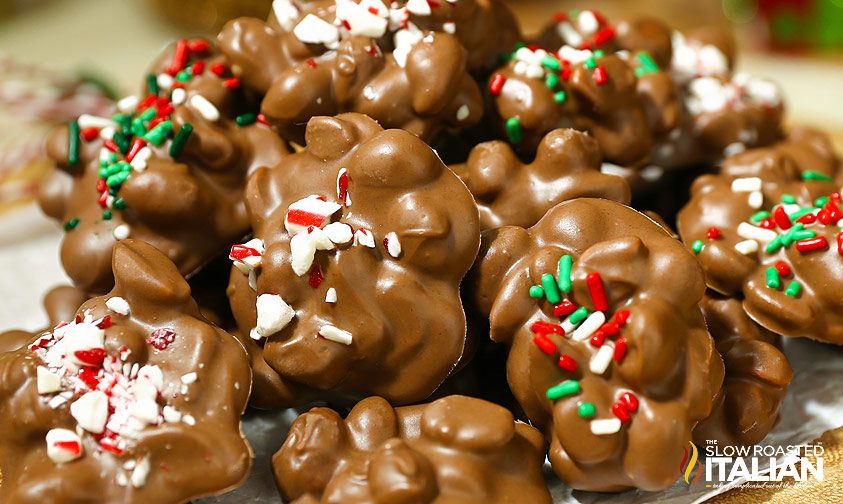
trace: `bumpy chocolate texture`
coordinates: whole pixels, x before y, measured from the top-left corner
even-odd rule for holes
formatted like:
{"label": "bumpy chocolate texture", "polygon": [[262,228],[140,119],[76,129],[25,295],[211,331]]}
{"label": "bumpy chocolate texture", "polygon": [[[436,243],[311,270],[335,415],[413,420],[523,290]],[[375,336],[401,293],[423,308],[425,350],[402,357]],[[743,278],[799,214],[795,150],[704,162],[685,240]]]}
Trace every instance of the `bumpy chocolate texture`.
{"label": "bumpy chocolate texture", "polygon": [[59,128],[48,141],[47,151],[58,167],[42,184],[39,203],[46,214],[64,223],[67,231],[61,247],[61,262],[74,283],[88,293],[106,293],[112,285],[111,259],[113,244],[128,236],[146,241],[164,252],[187,275],[248,233],[248,222],[242,197],[247,174],[260,165],[273,165],[287,152],[284,143],[264,125],[254,123],[256,104],[249,104],[236,78],[232,78],[225,59],[203,40],[181,41],[156,64],[144,95],[120,100],[116,118],[81,116],[78,122],[80,131]]}
{"label": "bumpy chocolate texture", "polygon": [[781,349],[781,337],[760,327],[746,315],[739,300],[707,293],[702,305],[708,328],[716,342],[716,347],[725,363],[725,379],[711,415],[700,423],[694,430],[694,439],[700,446],[705,446],[708,440],[715,440],[721,445],[751,445],[760,442],[774,426],[779,417],[779,412],[793,373],[788,361]]}
{"label": "bumpy chocolate texture", "polygon": [[[311,117],[349,112],[365,113],[387,128],[403,128],[426,140],[444,127],[459,129],[478,123],[483,114],[482,97],[475,81],[468,72],[500,54],[500,44],[516,39],[517,28],[509,11],[499,3],[468,0],[430,4],[426,2],[393,2],[388,6],[379,0],[364,0],[359,3],[349,0],[314,2],[276,2],[269,23],[247,18],[231,21],[219,35],[221,49],[233,60],[235,70],[252,89],[265,96],[261,109],[265,117],[286,138],[301,143],[304,133],[304,126]],[[488,33],[496,33],[501,37],[488,37]]]}
{"label": "bumpy chocolate texture", "polygon": [[752,149],[727,159],[718,174],[702,176],[695,181],[690,202],[679,212],[678,229],[686,245],[696,251],[705,271],[707,284],[717,292],[740,298],[748,315],[762,326],[776,333],[788,336],[802,336],[843,345],[843,238],[840,188],[843,183],[843,170],[826,137],[815,130],[794,130],[786,140],[767,148]]}
{"label": "bumpy chocolate texture", "polygon": [[295,421],[282,448],[273,456],[273,468],[280,491],[285,498],[300,502],[418,503],[450,502],[485,503],[521,502],[550,503],[551,499],[542,476],[544,442],[540,433],[524,423],[516,422],[508,410],[492,403],[455,394],[424,405],[393,408],[384,398],[372,397],[359,402],[344,420],[335,411],[325,408],[315,408]]}
{"label": "bumpy chocolate texture", "polygon": [[670,30],[659,22],[647,19],[622,23],[617,30],[595,11],[583,10],[574,19],[567,16],[558,19],[539,36],[535,44],[515,50],[510,61],[489,78],[488,90],[492,100],[494,116],[509,140],[521,152],[532,153],[543,136],[554,128],[571,127],[588,132],[597,139],[608,161],[624,165],[640,164],[647,160],[655,135],[668,131],[678,124],[680,102],[670,76],[659,69],[670,60]]}
{"label": "bumpy chocolate texture", "polygon": [[478,210],[466,186],[446,168],[431,149],[415,136],[400,130],[383,130],[371,118],[358,114],[345,114],[335,117],[314,117],[307,126],[307,147],[271,169],[257,170],[247,186],[247,204],[256,239],[231,249],[236,268],[232,271],[229,296],[242,338],[250,353],[256,370],[254,404],[265,407],[305,403],[312,394],[323,400],[351,402],[376,393],[397,404],[422,401],[455,369],[466,347],[466,322],[457,287],[476,256],[480,236]]}
{"label": "bumpy chocolate texture", "polygon": [[0,499],[4,502],[181,502],[231,489],[247,476],[252,455],[238,427],[250,390],[250,372],[245,351],[233,336],[207,323],[200,315],[189,288],[173,264],[151,246],[133,239],[114,246],[115,287],[109,294],[87,301],[71,321],[30,339],[28,345],[13,352],[0,354],[0,412],[4,420],[0,435]]}
{"label": "bumpy chocolate texture", "polygon": [[492,141],[477,145],[471,152],[466,163],[451,166],[452,170],[463,180],[476,199],[480,212],[481,228],[485,230],[504,225],[532,226],[551,208],[560,202],[580,197],[601,197],[628,204],[630,200],[630,189],[622,177],[600,173],[602,155],[596,141],[587,135],[571,129],[559,129],[548,133],[539,145],[535,158],[532,163],[526,164],[519,159],[509,144],[502,141]]}
{"label": "bumpy chocolate texture", "polygon": [[706,329],[699,304],[705,289],[702,272],[691,254],[661,226],[630,208],[608,200],[582,198],[559,204],[531,229],[509,226],[484,232],[482,249],[470,277],[470,290],[480,312],[489,316],[491,339],[509,345],[507,372],[511,388],[530,421],[545,432],[551,443],[549,457],[556,473],[572,488],[595,491],[619,491],[631,488],[660,491],[677,479],[677,468],[695,425],[709,414],[723,379],[723,364]]}

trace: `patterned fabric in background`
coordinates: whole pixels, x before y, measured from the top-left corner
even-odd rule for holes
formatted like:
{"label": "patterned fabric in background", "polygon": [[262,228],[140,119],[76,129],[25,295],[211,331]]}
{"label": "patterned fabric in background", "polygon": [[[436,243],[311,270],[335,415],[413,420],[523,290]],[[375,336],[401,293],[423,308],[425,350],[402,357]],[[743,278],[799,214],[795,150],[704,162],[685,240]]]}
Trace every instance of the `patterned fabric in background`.
{"label": "patterned fabric in background", "polygon": [[84,113],[109,114],[114,103],[102,85],[79,77],[59,74],[37,66],[16,61],[9,57],[0,55],[0,215],[32,199],[40,179],[50,166],[42,153],[43,140],[53,126]]}

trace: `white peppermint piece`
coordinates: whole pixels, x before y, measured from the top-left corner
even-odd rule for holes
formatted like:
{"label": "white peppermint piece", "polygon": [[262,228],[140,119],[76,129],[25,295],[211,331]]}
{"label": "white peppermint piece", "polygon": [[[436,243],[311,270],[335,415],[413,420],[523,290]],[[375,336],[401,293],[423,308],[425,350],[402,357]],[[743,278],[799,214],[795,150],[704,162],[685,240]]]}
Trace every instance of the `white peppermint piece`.
{"label": "white peppermint piece", "polygon": [[333,303],[332,304],[337,302],[337,293],[335,288],[332,287],[328,289],[326,293],[325,302],[329,303]]}
{"label": "white peppermint piece", "polygon": [[309,234],[305,233],[294,235],[290,242],[291,260],[291,266],[296,275],[301,276],[309,271],[315,258],[316,244]]}
{"label": "white peppermint piece", "polygon": [[257,324],[254,331],[261,337],[268,337],[280,331],[286,327],[295,316],[295,312],[279,295],[271,294],[261,294],[256,301],[257,317]]}
{"label": "white peppermint piece", "polygon": [[290,0],[274,0],[272,6],[272,11],[279,24],[284,30],[288,32],[293,29],[293,24],[299,15],[299,11]]}
{"label": "white peppermint piece", "polygon": [[354,245],[360,245],[371,248],[375,248],[375,243],[374,236],[372,232],[364,228],[360,228],[354,232]]}
{"label": "white peppermint piece", "polygon": [[188,385],[192,384],[196,382],[198,378],[198,376],[196,372],[191,372],[186,374],[181,377],[181,382],[187,385]]}
{"label": "white peppermint piece", "polygon": [[110,298],[106,301],[106,305],[108,309],[120,315],[125,316],[129,315],[130,311],[130,307],[128,303],[125,299],[121,297],[116,296]]}
{"label": "white peppermint piece", "polygon": [[145,425],[153,424],[157,424],[159,413],[159,406],[154,399],[142,399],[137,401],[136,400],[132,409],[132,416]]}
{"label": "white peppermint piece", "polygon": [[[92,323],[86,322],[68,325],[64,333],[59,350],[66,355],[64,357],[77,366],[90,365],[90,362],[77,358],[77,352],[87,352],[93,350],[100,350],[104,349],[104,331]],[[48,363],[54,359],[47,358]]]}
{"label": "white peppermint piece", "polygon": [[163,373],[159,366],[155,365],[145,365],[139,368],[136,374],[136,384],[141,381],[147,381],[154,387],[156,391],[161,391],[163,388]]}
{"label": "white peppermint piece", "polygon": [[326,201],[316,196],[309,196],[293,203],[288,207],[285,219],[285,228],[292,236],[305,231],[312,226],[321,228],[325,226],[333,215],[342,208],[338,203]]}
{"label": "white peppermint piece", "polygon": [[[337,0],[336,5],[336,18],[346,22],[350,28],[351,35],[375,38],[380,38],[386,33],[388,22],[385,16],[386,10],[382,3],[376,14],[371,12],[368,6],[354,2],[350,0]],[[384,15],[379,15],[382,10]]]}
{"label": "white peppermint piece", "polygon": [[394,232],[389,232],[385,237],[385,246],[390,256],[397,258],[401,255],[402,249],[400,242],[396,233]]}
{"label": "white peppermint piece", "polygon": [[324,232],[333,243],[338,244],[346,244],[353,240],[353,228],[348,224],[340,222],[329,223],[324,229]]}
{"label": "white peppermint piece", "polygon": [[47,453],[49,458],[56,464],[62,464],[70,462],[81,457],[83,453],[83,448],[80,436],[71,430],[58,428],[49,430],[46,435]]}
{"label": "white peppermint piece", "polygon": [[350,332],[343,330],[331,325],[323,325],[319,331],[319,335],[325,339],[346,345],[350,345],[352,341],[352,335]]}
{"label": "white peppermint piece", "polygon": [[310,238],[314,243],[316,250],[331,250],[335,248],[335,246],[328,235],[323,229],[313,227],[308,229],[308,234]]}
{"label": "white peppermint piece", "polygon": [[330,48],[336,45],[339,39],[339,31],[334,25],[312,14],[308,14],[297,24],[293,30],[294,34],[301,42],[315,44],[323,44]]}
{"label": "white peppermint piece", "polygon": [[54,373],[49,369],[39,365],[36,370],[36,381],[38,394],[42,395],[55,393],[61,390],[61,380],[60,376]]}
{"label": "white peppermint piece", "polygon": [[150,465],[149,458],[146,457],[138,461],[131,475],[130,480],[133,487],[140,488],[145,485],[150,471]]}
{"label": "white peppermint piece", "polygon": [[466,105],[462,105],[462,106],[458,108],[456,115],[457,120],[459,121],[463,121],[467,119],[470,115],[470,110],[468,106]]}
{"label": "white peppermint piece", "polygon": [[165,422],[170,423],[176,423],[181,421],[182,416],[180,412],[176,409],[170,405],[166,405],[162,410],[162,414]]}
{"label": "white peppermint piece", "polygon": [[95,434],[99,434],[103,432],[108,416],[108,398],[103,392],[97,391],[92,391],[83,395],[70,405],[70,409],[71,415],[82,429]]}
{"label": "white peppermint piece", "polygon": [[427,0],[409,0],[406,5],[407,10],[411,13],[416,15],[423,16],[429,16],[432,12],[430,5]]}

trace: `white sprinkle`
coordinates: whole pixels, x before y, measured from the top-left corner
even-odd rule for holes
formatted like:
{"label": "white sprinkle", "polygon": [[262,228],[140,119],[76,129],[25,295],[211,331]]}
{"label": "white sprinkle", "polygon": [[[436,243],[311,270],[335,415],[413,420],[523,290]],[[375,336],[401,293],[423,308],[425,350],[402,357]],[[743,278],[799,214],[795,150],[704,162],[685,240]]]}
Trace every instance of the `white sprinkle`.
{"label": "white sprinkle", "polygon": [[396,233],[394,232],[389,232],[385,237],[385,244],[388,254],[394,258],[398,258],[401,254],[402,250],[400,242]]}
{"label": "white sprinkle", "polygon": [[599,28],[599,23],[593,12],[589,10],[582,10],[577,18],[578,27],[581,32],[586,35],[590,35],[596,32]]}
{"label": "white sprinkle", "polygon": [[454,34],[456,31],[456,24],[453,22],[446,22],[441,25],[443,26],[442,27],[443,31],[450,34]]}
{"label": "white sprinkle", "polygon": [[82,129],[91,128],[95,128],[99,129],[107,127],[113,127],[115,123],[110,119],[102,117],[87,114],[83,114],[79,116],[77,121],[80,128]]}
{"label": "white sprinkle", "polygon": [[325,302],[330,303],[336,303],[337,301],[337,293],[335,289],[336,288],[330,287],[326,293]]}
{"label": "white sprinkle", "polygon": [[308,14],[297,24],[293,30],[294,35],[301,41],[305,43],[318,44],[322,44],[326,45],[330,48],[336,45],[339,39],[339,32],[337,27],[318,17],[312,14]]}
{"label": "white sprinkle", "polygon": [[738,178],[732,181],[731,186],[731,190],[734,192],[747,192],[760,191],[763,186],[762,180],[758,177],[748,177],[746,178]]}
{"label": "white sprinkle", "polygon": [[198,378],[198,376],[196,372],[191,372],[186,374],[181,377],[181,382],[187,385],[188,385],[192,384],[196,382]]}
{"label": "white sprinkle", "polygon": [[[59,464],[70,462],[77,459],[82,455],[83,449],[80,436],[71,430],[56,428],[47,432],[46,436],[47,452],[48,456],[54,463]],[[66,445],[70,443],[75,444],[75,448]]]}
{"label": "white sprinkle", "polygon": [[371,101],[375,100],[377,97],[377,93],[372,86],[366,86],[363,88],[362,95],[367,100]]}
{"label": "white sprinkle", "polygon": [[572,333],[572,338],[577,341],[583,341],[589,339],[593,333],[603,325],[606,319],[604,313],[600,311],[595,311],[589,315],[587,319]]}
{"label": "white sprinkle", "polygon": [[470,110],[468,106],[467,105],[463,105],[457,110],[456,117],[458,121],[463,121],[468,118],[470,114]]}
{"label": "white sprinkle", "polygon": [[792,214],[801,210],[801,207],[797,204],[783,204],[782,207],[783,208],[785,213],[789,216]]}
{"label": "white sprinkle", "polygon": [[371,248],[375,248],[375,244],[374,237],[371,231],[364,228],[361,228],[354,232],[354,245],[360,245]]}
{"label": "white sprinkle", "polygon": [[590,423],[591,432],[596,435],[605,435],[617,433],[621,427],[621,421],[615,417],[611,419],[606,419],[592,420]]}
{"label": "white sprinkle", "polygon": [[119,241],[127,239],[130,235],[130,227],[126,224],[120,224],[114,228],[113,233],[114,238]]}
{"label": "white sprinkle", "polygon": [[610,341],[606,341],[591,358],[589,368],[592,373],[599,375],[605,373],[611,363],[614,353],[614,343]]}
{"label": "white sprinkle", "polygon": [[61,378],[47,368],[39,365],[36,370],[36,376],[37,390],[38,394],[42,395],[54,393],[61,390]]}
{"label": "white sprinkle", "polygon": [[351,241],[353,237],[353,228],[348,224],[340,222],[335,222],[325,226],[324,231],[331,241],[336,244],[345,244]]}
{"label": "white sprinkle", "polygon": [[740,153],[746,150],[745,144],[741,142],[733,142],[725,147],[723,151],[723,157],[730,157]]}
{"label": "white sprinkle", "polygon": [[567,45],[575,47],[580,47],[583,43],[583,38],[569,22],[565,21],[557,24],[557,32]]}
{"label": "white sprinkle", "polygon": [[139,103],[139,98],[134,95],[129,95],[119,100],[116,105],[118,110],[123,113],[127,113],[134,112],[136,108]]}
{"label": "white sprinkle", "polygon": [[126,475],[121,472],[117,474],[116,478],[116,482],[120,487],[124,487],[128,486],[128,479]]}
{"label": "white sprinkle", "polygon": [[171,101],[174,106],[180,105],[185,102],[186,96],[186,91],[182,88],[177,88],[172,91],[171,96]]}
{"label": "white sprinkle", "polygon": [[571,322],[571,316],[569,316],[560,324],[566,335],[570,336],[570,333],[574,331],[579,324],[579,323],[575,324]]}
{"label": "white sprinkle", "polygon": [[763,206],[764,198],[764,194],[760,191],[754,191],[749,194],[748,199],[748,204],[751,208],[755,209],[759,209]]}
{"label": "white sprinkle", "polygon": [[574,47],[571,47],[571,45],[579,46],[580,44],[563,45],[557,52],[557,54],[561,59],[569,61],[573,65],[581,63],[590,58],[594,54],[589,50],[579,50]]}
{"label": "white sprinkle", "polygon": [[108,416],[108,398],[103,392],[97,391],[93,391],[85,394],[71,404],[70,409],[71,414],[80,427],[91,433],[98,434],[103,432]]}
{"label": "white sprinkle", "polygon": [[741,222],[737,229],[737,233],[740,237],[767,243],[775,239],[779,235],[774,231],[756,226],[755,226],[747,222]]}
{"label": "white sprinkle", "polygon": [[115,296],[110,298],[106,301],[106,305],[108,309],[120,315],[125,316],[130,313],[130,307],[128,303],[124,298]]}
{"label": "white sprinkle", "polygon": [[750,239],[735,244],[734,248],[740,253],[746,255],[752,254],[756,253],[759,249],[759,245],[757,241]]}
{"label": "white sprinkle", "polygon": [[133,169],[138,172],[143,172],[147,168],[147,164],[152,155],[152,150],[148,147],[144,146],[138,151],[130,163]]}
{"label": "white sprinkle", "polygon": [[157,75],[157,83],[159,87],[164,90],[170,90],[175,82],[173,77],[166,73],[162,73]]}
{"label": "white sprinkle", "polygon": [[131,483],[134,488],[141,488],[146,484],[147,478],[150,471],[150,465],[149,458],[145,457],[138,462],[131,475]]}
{"label": "white sprinkle", "polygon": [[[104,140],[112,140],[115,132],[115,127],[106,127],[101,129],[99,133],[99,137]],[[107,160],[110,156],[111,152],[106,148],[102,148],[100,152],[100,160],[106,159]]]}
{"label": "white sprinkle", "polygon": [[182,416],[182,422],[188,425],[192,426],[196,424],[195,418],[191,415],[187,414]]}
{"label": "white sprinkle", "polygon": [[291,261],[291,266],[296,275],[301,276],[309,271],[315,258],[316,244],[309,234],[305,233],[299,233],[292,237],[290,241]]}
{"label": "white sprinkle", "polygon": [[201,115],[205,120],[213,122],[219,121],[220,113],[216,106],[203,96],[198,94],[190,96],[189,105]]}
{"label": "white sprinkle", "polygon": [[295,315],[295,311],[278,295],[272,294],[261,294],[256,301],[257,317],[257,323],[255,331],[260,337],[268,337],[280,331],[288,325]]}
{"label": "white sprinkle", "polygon": [[319,336],[331,341],[347,345],[351,344],[352,340],[352,334],[348,332],[331,325],[323,325],[319,331]]}

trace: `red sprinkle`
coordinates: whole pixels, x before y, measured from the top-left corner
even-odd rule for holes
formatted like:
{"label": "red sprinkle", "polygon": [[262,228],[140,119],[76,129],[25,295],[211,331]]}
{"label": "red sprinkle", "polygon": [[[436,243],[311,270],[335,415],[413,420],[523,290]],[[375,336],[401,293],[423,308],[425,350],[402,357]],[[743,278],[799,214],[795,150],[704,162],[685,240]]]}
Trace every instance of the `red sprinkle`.
{"label": "red sprinkle", "polygon": [[96,189],[98,193],[103,193],[101,192],[107,191],[108,188],[105,179],[98,179]]}
{"label": "red sprinkle", "polygon": [[619,323],[614,322],[608,322],[602,325],[599,330],[606,334],[609,337],[617,335],[620,331]]}
{"label": "red sprinkle", "polygon": [[123,450],[122,450],[116,446],[111,444],[108,440],[104,440],[100,442],[100,447],[105,450],[119,456],[123,454]]}
{"label": "red sprinkle", "polygon": [[115,153],[119,152],[119,149],[113,140],[109,139],[105,140],[103,144],[105,148],[106,148],[110,151]]}
{"label": "red sprinkle", "polygon": [[616,323],[622,326],[626,324],[630,316],[630,312],[627,310],[620,310],[614,313],[613,319]]}
{"label": "red sprinkle", "polygon": [[112,323],[112,320],[110,315],[106,315],[101,319],[97,325],[97,327],[104,330],[110,328]]}
{"label": "red sprinkle", "polygon": [[83,129],[80,133],[81,138],[86,142],[90,142],[97,138],[99,134],[99,129],[92,127]]}
{"label": "red sprinkle", "polygon": [[214,74],[221,77],[225,73],[226,69],[225,65],[217,63],[210,66],[210,71]]}
{"label": "red sprinkle", "polygon": [[784,209],[785,208],[781,206],[777,206],[773,213],[773,217],[776,223],[781,230],[786,230],[793,226]]}
{"label": "red sprinkle", "polygon": [[840,192],[835,192],[830,195],[830,201],[837,203],[843,201],[843,197]]}
{"label": "red sprinkle", "polygon": [[192,53],[199,54],[203,54],[207,52],[210,46],[207,40],[203,39],[196,39],[189,42],[189,48]]}
{"label": "red sprinkle", "polygon": [[176,74],[184,68],[187,62],[189,49],[187,39],[181,39],[177,41],[175,48],[172,62],[170,66],[166,69],[166,73],[174,76]]}
{"label": "red sprinkle", "polygon": [[633,412],[637,411],[639,405],[639,401],[635,395],[630,392],[625,392],[620,396],[619,402],[625,406],[628,411]]}
{"label": "red sprinkle", "polygon": [[229,259],[233,260],[242,261],[248,257],[257,256],[261,255],[256,249],[242,245],[237,244],[231,247]]}
{"label": "red sprinkle", "polygon": [[496,73],[491,79],[489,83],[489,91],[492,96],[499,96],[501,92],[503,86],[507,80],[506,76],[499,73]]}
{"label": "red sprinkle", "polygon": [[344,171],[340,176],[338,182],[338,199],[343,202],[344,205],[347,200],[348,191],[349,185],[349,179],[347,171]]}
{"label": "red sprinkle", "polygon": [[606,311],[609,307],[608,302],[600,274],[596,272],[594,272],[587,274],[586,281],[595,310],[600,311]]}
{"label": "red sprinkle", "polygon": [[311,68],[317,68],[317,62],[312,58],[308,58],[310,59],[306,60],[307,65]]}
{"label": "red sprinkle", "polygon": [[786,263],[782,261],[778,261],[774,266],[777,271],[781,276],[785,277],[789,277],[791,274],[791,270],[790,266]]}
{"label": "red sprinkle", "polygon": [[324,276],[321,270],[321,268],[318,264],[314,264],[311,268],[309,274],[309,278],[308,282],[310,287],[315,289],[319,287],[324,280]]}
{"label": "red sprinkle", "polygon": [[566,82],[570,79],[571,72],[572,72],[570,67],[566,65],[567,66],[564,66],[561,72],[560,76],[563,81]]}
{"label": "red sprinkle", "polygon": [[561,326],[559,325],[547,323],[547,322],[538,321],[531,324],[530,330],[535,333],[545,333],[543,334],[551,333],[560,335],[564,335],[565,333]]}
{"label": "red sprinkle", "polygon": [[804,254],[805,253],[815,251],[824,250],[828,249],[829,245],[825,237],[821,236],[819,237],[801,240],[796,242],[796,247],[799,252]]}
{"label": "red sprinkle", "polygon": [[235,77],[227,78],[224,82],[225,87],[231,90],[237,89],[239,87],[240,83],[239,79]]}
{"label": "red sprinkle", "polygon": [[711,227],[707,230],[706,237],[709,239],[718,239],[722,237],[722,232],[716,227]]}
{"label": "red sprinkle", "polygon": [[161,351],[166,350],[167,347],[175,341],[176,334],[173,330],[166,328],[157,329],[151,333],[146,342],[152,346],[157,350]]}
{"label": "red sprinkle", "polygon": [[814,223],[817,219],[816,215],[812,213],[808,213],[796,220],[797,223],[808,224]]}
{"label": "red sprinkle", "polygon": [[597,66],[593,71],[593,76],[594,80],[597,85],[604,85],[608,80],[606,72],[605,67],[601,66]]}
{"label": "red sprinkle", "polygon": [[139,137],[136,137],[133,142],[126,156],[126,160],[131,163],[134,158],[141,149],[146,145],[146,141]]}
{"label": "red sprinkle", "polygon": [[[100,195],[97,202],[100,207],[102,208],[106,208],[107,206],[107,200],[109,195],[107,191],[107,190],[104,189],[100,191]],[[105,182],[103,179],[99,179],[104,183]]]}
{"label": "red sprinkle", "polygon": [[601,347],[604,343],[606,338],[606,334],[601,330],[596,330],[592,335],[590,339],[590,344],[597,348]]}
{"label": "red sprinkle", "polygon": [[575,373],[578,369],[578,364],[573,358],[566,354],[562,354],[559,358],[557,363],[558,367],[570,373]]}
{"label": "red sprinkle", "polygon": [[759,227],[764,228],[762,229],[775,230],[776,228],[776,224],[769,218],[764,218],[766,219],[762,219],[759,223]]}
{"label": "red sprinkle", "polygon": [[843,214],[835,202],[830,199],[823,208],[829,215],[831,219],[832,223],[836,223],[838,221],[843,218]]}
{"label": "red sprinkle", "polygon": [[567,13],[563,12],[557,12],[552,15],[552,20],[553,18],[554,22],[559,23],[566,21],[568,18]]}
{"label": "red sprinkle", "polygon": [[837,235],[837,246],[838,254],[842,256],[843,256],[843,232],[842,232]]}
{"label": "red sprinkle", "polygon": [[552,355],[556,353],[557,349],[556,344],[552,341],[544,334],[540,333],[536,333],[533,338],[533,342],[539,349],[539,350],[548,355]]}
{"label": "red sprinkle", "polygon": [[608,26],[601,29],[595,34],[594,39],[595,45],[601,45],[615,37],[615,33],[613,27]]}
{"label": "red sprinkle", "polygon": [[573,313],[576,309],[576,305],[570,301],[564,300],[554,306],[553,311],[554,316],[559,317],[565,317]]}
{"label": "red sprinkle", "polygon": [[194,62],[192,66],[191,67],[191,73],[194,77],[199,75],[204,71],[205,67],[205,62],[201,60]]}
{"label": "red sprinkle", "polygon": [[611,408],[612,413],[623,423],[627,423],[631,421],[631,416],[630,412],[626,409],[625,405],[621,403],[614,403]]}
{"label": "red sprinkle", "polygon": [[621,363],[624,359],[626,355],[628,349],[626,339],[622,336],[616,340],[615,345],[613,357],[616,362]]}

